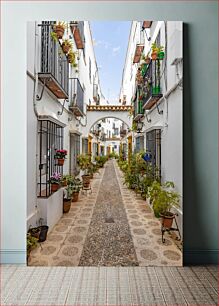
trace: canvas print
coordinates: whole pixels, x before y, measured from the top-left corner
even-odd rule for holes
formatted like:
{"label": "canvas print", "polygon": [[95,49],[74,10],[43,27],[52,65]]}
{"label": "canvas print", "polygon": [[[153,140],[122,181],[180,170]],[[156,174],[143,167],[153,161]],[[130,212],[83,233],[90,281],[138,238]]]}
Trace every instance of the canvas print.
{"label": "canvas print", "polygon": [[27,159],[28,168],[27,197],[27,265],[32,266],[170,266],[182,266],[183,235],[182,140],[183,87],[182,21],[52,21],[44,20],[27,23],[27,110],[28,114],[27,131],[28,144]]}

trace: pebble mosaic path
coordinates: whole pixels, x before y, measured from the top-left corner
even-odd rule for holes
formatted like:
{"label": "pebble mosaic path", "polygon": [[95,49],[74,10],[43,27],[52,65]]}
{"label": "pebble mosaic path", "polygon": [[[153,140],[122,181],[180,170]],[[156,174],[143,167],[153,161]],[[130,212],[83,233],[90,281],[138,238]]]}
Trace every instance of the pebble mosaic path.
{"label": "pebble mosaic path", "polygon": [[110,160],[94,177],[92,181],[92,193],[85,194],[81,194],[78,202],[72,203],[69,213],[65,214],[47,236],[47,240],[34,250],[32,251],[28,265],[33,266],[182,266],[182,254],[169,234],[165,234],[166,242],[163,244],[161,240],[160,221],[154,217],[150,207],[140,196],[136,195],[134,191],[128,189],[123,183],[123,175],[117,165],[116,160]]}

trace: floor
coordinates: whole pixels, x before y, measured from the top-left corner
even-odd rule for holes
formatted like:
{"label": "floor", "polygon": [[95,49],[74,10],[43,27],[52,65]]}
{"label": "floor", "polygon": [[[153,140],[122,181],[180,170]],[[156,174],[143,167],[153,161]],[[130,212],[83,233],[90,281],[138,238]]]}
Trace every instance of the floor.
{"label": "floor", "polygon": [[47,240],[36,249],[31,252],[31,256],[28,265],[33,266],[128,266],[182,266],[182,253],[172,237],[166,232],[166,240],[163,245],[161,238],[160,221],[154,217],[150,207],[140,196],[136,195],[134,191],[128,189],[123,183],[123,175],[119,168],[115,160],[109,160],[92,181],[92,193],[82,194],[79,201],[72,204],[70,212],[64,215],[48,236]]}
{"label": "floor", "polygon": [[166,306],[174,305],[218,305],[218,279],[217,281],[218,270],[217,266],[197,267],[51,267],[30,267],[14,265],[5,265],[1,267],[1,305],[14,305],[18,306],[23,305],[39,305],[44,306],[48,305],[91,306],[104,306],[108,305],[115,306],[168,305]]}

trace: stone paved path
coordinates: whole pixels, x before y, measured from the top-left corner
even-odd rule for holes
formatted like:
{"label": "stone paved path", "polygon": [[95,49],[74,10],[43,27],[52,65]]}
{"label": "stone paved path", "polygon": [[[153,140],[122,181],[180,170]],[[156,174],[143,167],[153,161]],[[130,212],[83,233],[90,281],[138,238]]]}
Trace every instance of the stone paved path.
{"label": "stone paved path", "polygon": [[64,214],[58,223],[51,231],[48,236],[47,240],[36,249],[32,251],[29,265],[36,266],[148,266],[182,266],[182,254],[170,236],[165,233],[166,241],[163,245],[161,241],[160,221],[154,217],[150,207],[140,196],[136,195],[134,191],[128,189],[123,183],[123,175],[117,165],[116,161],[112,160],[107,162],[104,168],[100,169],[100,173],[95,175],[92,181],[92,194],[85,195],[81,194],[78,202],[72,204],[69,214]]}

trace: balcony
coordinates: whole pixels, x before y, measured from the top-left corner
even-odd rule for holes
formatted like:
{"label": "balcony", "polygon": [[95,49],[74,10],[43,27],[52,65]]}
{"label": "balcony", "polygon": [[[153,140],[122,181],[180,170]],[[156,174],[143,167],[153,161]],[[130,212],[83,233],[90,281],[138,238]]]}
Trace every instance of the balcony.
{"label": "balcony", "polygon": [[161,92],[160,80],[161,78],[160,60],[158,59],[156,60],[152,60],[148,66],[144,77],[145,84],[144,87],[147,88],[146,92],[144,93],[144,97],[143,101],[144,101],[143,105],[143,109],[147,110],[151,109],[156,102],[163,96]]}
{"label": "balcony", "polygon": [[70,103],[69,109],[78,117],[82,117],[84,114],[84,91],[82,87],[78,78],[71,78],[70,81],[69,97]]}
{"label": "balcony", "polygon": [[141,58],[142,53],[144,49],[144,44],[136,44],[135,54],[134,55],[133,61],[134,65],[135,63],[139,63]]}
{"label": "balcony", "polygon": [[77,48],[78,49],[84,49],[85,40],[84,33],[84,21],[73,21],[71,22],[70,23],[70,27],[73,34],[74,38]]}
{"label": "balcony", "polygon": [[41,64],[40,71],[38,74],[40,81],[59,99],[67,99],[68,97],[69,68],[69,64],[66,57],[63,52],[60,52],[61,48],[60,43],[56,41],[51,37],[51,33],[53,30],[53,26],[54,22],[46,21],[42,22],[41,31]]}

